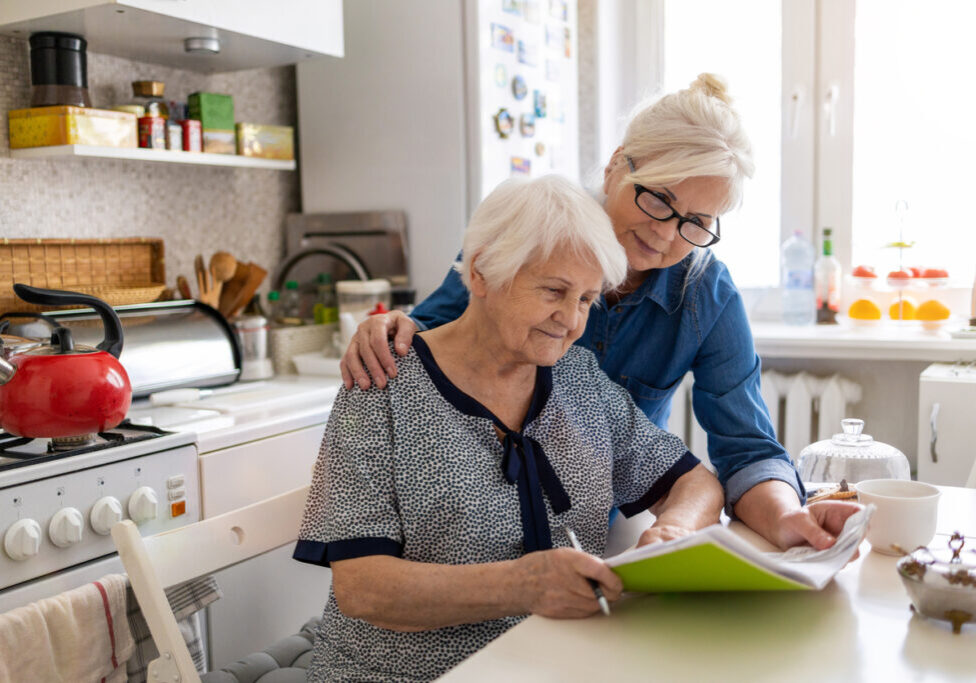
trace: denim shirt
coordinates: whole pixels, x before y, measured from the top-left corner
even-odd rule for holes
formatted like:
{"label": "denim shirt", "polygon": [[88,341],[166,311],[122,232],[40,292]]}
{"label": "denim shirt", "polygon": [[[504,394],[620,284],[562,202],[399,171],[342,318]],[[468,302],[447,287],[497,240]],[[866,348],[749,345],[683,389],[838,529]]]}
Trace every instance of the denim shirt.
{"label": "denim shirt", "polygon": [[[766,405],[760,395],[760,361],[755,351],[743,302],[725,266],[708,252],[705,268],[685,282],[693,254],[670,268],[652,270],[642,284],[609,309],[605,297],[591,308],[585,332],[576,343],[592,351],[606,375],[626,388],[639,408],[662,429],[667,429],[672,397],[688,370],[694,373],[692,403],[696,418],[708,436],[708,456],[725,491],[727,513],[746,491],[765,480],[782,480],[793,487],[803,503],[806,492],[786,451],[776,440]],[[439,288],[414,309],[411,317],[425,330],[458,318],[467,306],[469,296],[457,272],[452,269]]]}

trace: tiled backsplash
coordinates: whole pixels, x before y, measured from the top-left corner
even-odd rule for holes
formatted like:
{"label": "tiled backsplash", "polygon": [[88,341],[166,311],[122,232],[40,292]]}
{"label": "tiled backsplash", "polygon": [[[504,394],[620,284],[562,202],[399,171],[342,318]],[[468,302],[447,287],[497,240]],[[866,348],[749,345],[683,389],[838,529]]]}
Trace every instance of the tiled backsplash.
{"label": "tiled backsplash", "polygon": [[[298,172],[99,159],[19,160],[10,159],[6,115],[0,128],[0,237],[115,237],[138,236],[162,237],[165,241],[167,283],[173,287],[177,274],[185,274],[192,283],[192,259],[198,252],[208,256],[220,248],[273,271],[283,254],[282,226],[287,213],[301,210]],[[131,80],[160,80],[166,83],[166,99],[185,100],[189,93],[206,90],[234,95],[236,121],[297,126],[294,66],[209,75],[88,53],[89,88],[96,108],[131,101]],[[0,36],[0,112],[29,107],[30,97],[29,51],[26,40]]]}

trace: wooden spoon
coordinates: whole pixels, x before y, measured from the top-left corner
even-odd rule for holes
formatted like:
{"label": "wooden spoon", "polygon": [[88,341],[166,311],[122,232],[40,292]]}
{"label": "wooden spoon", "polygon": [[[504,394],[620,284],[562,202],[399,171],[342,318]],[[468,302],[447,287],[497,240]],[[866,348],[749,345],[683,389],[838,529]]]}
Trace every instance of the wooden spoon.
{"label": "wooden spoon", "polygon": [[236,271],[237,263],[236,259],[230,254],[219,250],[212,255],[209,266],[213,281],[213,289],[211,297],[214,302],[212,305],[215,307],[219,306],[220,295],[223,284],[233,278]]}
{"label": "wooden spoon", "polygon": [[193,298],[187,278],[185,276],[179,275],[177,278],[177,287],[179,292],[183,299],[191,299]]}

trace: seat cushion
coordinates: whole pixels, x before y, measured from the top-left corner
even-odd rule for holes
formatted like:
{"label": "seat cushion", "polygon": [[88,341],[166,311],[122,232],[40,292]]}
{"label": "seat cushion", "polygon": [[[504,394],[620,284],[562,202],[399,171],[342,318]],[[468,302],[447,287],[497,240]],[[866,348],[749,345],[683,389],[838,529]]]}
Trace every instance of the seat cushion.
{"label": "seat cushion", "polygon": [[311,660],[311,653],[314,637],[321,619],[310,619],[297,634],[283,638],[260,652],[253,653],[217,671],[209,672],[201,677],[202,683],[303,683],[306,679],[306,670]]}

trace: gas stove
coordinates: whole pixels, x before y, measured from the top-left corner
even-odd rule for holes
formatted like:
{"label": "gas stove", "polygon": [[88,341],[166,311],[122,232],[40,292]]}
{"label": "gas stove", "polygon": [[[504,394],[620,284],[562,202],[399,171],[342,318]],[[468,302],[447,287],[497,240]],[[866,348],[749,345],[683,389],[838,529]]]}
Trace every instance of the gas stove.
{"label": "gas stove", "polygon": [[160,437],[170,433],[154,427],[134,424],[125,421],[113,429],[105,432],[66,439],[54,439],[21,437],[0,432],[0,472],[12,469],[76,456],[104,449]]}
{"label": "gas stove", "polygon": [[[81,584],[118,569],[114,545],[109,534],[112,526],[122,519],[132,519],[146,536],[200,520],[199,482],[193,433],[177,433],[127,422],[96,436],[92,442],[68,451],[55,452],[49,439],[25,439],[0,434],[0,612]],[[115,562],[94,562],[110,556]]]}

